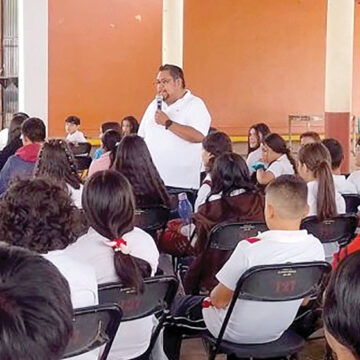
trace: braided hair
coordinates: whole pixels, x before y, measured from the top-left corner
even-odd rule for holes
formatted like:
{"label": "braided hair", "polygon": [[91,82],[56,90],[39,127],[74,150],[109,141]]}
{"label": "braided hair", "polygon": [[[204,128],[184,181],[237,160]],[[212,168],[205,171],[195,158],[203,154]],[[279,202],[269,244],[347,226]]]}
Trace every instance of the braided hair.
{"label": "braided hair", "polygon": [[61,139],[49,139],[43,143],[35,169],[35,177],[42,176],[47,176],[55,180],[68,184],[75,189],[79,189],[82,182],[77,172],[77,168],[73,154],[65,140]]}

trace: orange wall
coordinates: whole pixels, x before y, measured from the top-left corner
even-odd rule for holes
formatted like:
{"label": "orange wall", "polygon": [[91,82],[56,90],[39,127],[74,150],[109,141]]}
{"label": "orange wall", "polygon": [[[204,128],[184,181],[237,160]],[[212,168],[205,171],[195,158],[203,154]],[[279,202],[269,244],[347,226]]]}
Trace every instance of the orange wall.
{"label": "orange wall", "polygon": [[[213,119],[213,125],[233,135],[245,134],[252,123],[263,121],[269,123],[274,131],[287,133],[287,116],[292,113],[323,114],[324,103],[326,17],[326,0],[184,0],[184,67],[187,84],[190,89],[205,100]],[[161,20],[162,0],[49,0],[49,111],[50,135],[64,135],[63,122],[65,117],[73,112],[83,119],[83,128],[88,136],[97,136],[99,124],[105,120],[118,119],[127,114],[133,114],[140,118],[154,94],[152,83],[161,59]],[[356,23],[354,77],[354,101],[353,112],[360,115],[360,63],[358,21],[360,15],[358,6],[356,10]],[[141,21],[136,19],[136,15],[141,15]],[[294,127],[295,132],[303,129]]]}
{"label": "orange wall", "polygon": [[98,136],[100,122],[118,119],[130,114],[141,117],[146,105],[153,97],[154,90],[152,83],[161,60],[161,20],[162,0],[50,0],[49,5],[49,132],[51,136],[64,136],[64,118],[70,114],[76,114],[81,117],[83,129],[88,136]]}

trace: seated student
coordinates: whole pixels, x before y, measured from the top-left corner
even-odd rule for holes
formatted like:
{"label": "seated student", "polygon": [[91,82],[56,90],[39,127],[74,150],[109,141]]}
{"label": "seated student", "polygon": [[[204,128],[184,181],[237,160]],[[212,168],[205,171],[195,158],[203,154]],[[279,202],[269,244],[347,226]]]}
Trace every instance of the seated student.
{"label": "seated student", "polygon": [[93,160],[89,167],[88,176],[90,176],[98,171],[105,170],[109,169],[112,165],[114,161],[116,153],[117,146],[121,140],[121,136],[120,133],[114,130],[107,130],[102,136],[101,140],[102,144],[102,148],[104,152],[98,159]]}
{"label": "seated student", "polygon": [[[356,186],[356,193],[360,194],[360,170],[359,170],[352,172],[349,176],[347,180]],[[358,167],[360,167],[360,137],[357,142],[356,149],[355,165]]]}
{"label": "seated student", "polygon": [[331,170],[331,159],[330,154],[326,147],[321,143],[311,143],[300,148],[298,156],[298,174],[307,182],[308,190],[309,216],[317,215],[320,220],[329,219],[346,211],[345,201],[338,191],[336,191]]}
{"label": "seated student", "polygon": [[97,285],[94,270],[92,266],[77,261],[66,255],[63,249],[75,241],[83,230],[82,220],[80,211],[74,205],[70,196],[64,188],[47,178],[37,178],[21,180],[13,184],[4,195],[0,202],[0,239],[9,244],[23,247],[41,254],[55,265],[69,282],[72,301],[74,308],[97,304]]}
{"label": "seated student", "polygon": [[352,194],[357,193],[356,188],[353,183],[347,180],[344,175],[341,175],[341,169],[340,171],[341,164],[344,158],[343,150],[342,146],[339,141],[333,138],[328,138],[321,141],[325,145],[329,152],[331,157],[331,165],[333,177],[334,182],[336,190],[341,194]]}
{"label": "seated student", "polygon": [[[359,274],[360,262],[360,252],[356,252],[340,263],[339,267],[333,272],[329,283],[325,292],[323,315],[325,335],[326,339],[332,350],[336,355],[336,359],[341,360],[355,360],[360,358],[360,342],[359,337],[360,321],[358,316],[360,305],[360,300],[359,296],[360,288],[360,278]],[[333,359],[332,354],[327,354],[326,359]]]}
{"label": "seated student", "polygon": [[[103,135],[106,131],[110,130],[114,130],[119,133],[121,134],[121,126],[118,122],[114,121],[112,122],[106,122],[102,123],[100,127],[100,132],[99,137],[101,140]],[[103,148],[101,147],[97,149],[96,150],[93,156],[93,160],[100,158],[100,157],[104,152]]]}
{"label": "seated student", "polygon": [[23,123],[21,127],[22,142],[23,146],[18,149],[15,154],[9,157],[0,173],[0,194],[4,192],[8,187],[11,181],[15,179],[25,179],[31,177],[36,163],[41,146],[45,139],[46,133],[45,125],[42,120],[35,118],[28,118]]}
{"label": "seated student", "polygon": [[259,162],[262,157],[261,144],[265,136],[270,133],[269,127],[264,123],[259,123],[254,125],[249,129],[248,134],[248,153],[246,162],[249,168],[250,176],[254,171],[253,166],[258,162]]}
{"label": "seated student", "polygon": [[73,115],[68,117],[65,120],[65,130],[67,134],[66,139],[68,142],[73,143],[78,143],[87,142],[87,140],[84,135],[79,129],[80,129],[80,123],[81,121],[79,117]]}
{"label": "seated student", "polygon": [[302,133],[300,136],[300,145],[302,146],[309,143],[321,142],[321,139],[318,133],[317,132],[309,131],[308,132]]}
{"label": "seated student", "polygon": [[60,183],[68,189],[75,204],[78,208],[82,208],[81,202],[82,190],[83,188],[82,181],[78,175],[75,162],[74,157],[66,141],[61,139],[48,139],[42,146],[34,172],[36,177],[42,176],[46,176]]}
{"label": "seated student", "polygon": [[[99,171],[89,178],[85,184],[83,195],[83,206],[91,228],[88,232],[66,250],[68,254],[77,259],[94,265],[98,284],[122,280],[124,286],[134,287],[137,291],[141,291],[143,277],[153,276],[157,270],[159,253],[152,237],[133,225],[135,205],[134,197],[129,183],[123,175],[113,170]],[[122,323],[116,336],[109,355],[108,360],[132,359],[142,354],[149,345],[153,324],[152,316],[141,319]]]}
{"label": "seated student", "polygon": [[21,126],[24,121],[30,117],[24,113],[15,113],[12,118],[10,124],[8,132],[8,137],[6,145],[0,153],[0,170],[1,170],[10,156],[15,154],[18,149],[23,146],[21,138]]}
{"label": "seated student", "polygon": [[[318,261],[324,260],[324,250],[319,240],[305,230],[299,230],[301,222],[308,212],[306,183],[300,178],[292,175],[286,175],[275,178],[266,188],[265,213],[266,224],[270,230],[258,235],[255,239],[247,239],[240,241],[230,258],[216,276],[219,283],[212,291],[209,299],[210,307],[203,307],[204,296],[187,296],[176,299],[172,307],[172,317],[168,321],[164,334],[164,348],[169,360],[178,359],[177,355],[180,349],[181,333],[188,332],[190,328],[192,333],[201,333],[207,329],[213,336],[217,336],[239,279],[245,271],[254,266],[276,264]],[[277,340],[292,323],[303,300],[284,302],[261,302],[238,299],[233,310],[232,316],[225,332],[224,340],[239,343],[251,344],[271,342]]]}
{"label": "seated student", "polygon": [[129,181],[132,187],[135,196],[136,206],[139,207],[150,205],[163,205],[170,206],[170,199],[164,184],[153,162],[149,151],[144,140],[140,136],[132,134],[124,137],[121,141],[117,148],[116,155],[112,168],[113,169],[123,174]]}
{"label": "seated student", "polygon": [[204,204],[199,207],[198,212],[194,214],[193,218],[195,225],[196,241],[192,242],[197,255],[185,276],[184,283],[185,292],[189,294],[208,293],[217,283],[215,276],[229,257],[230,253],[225,251],[221,252],[215,250],[209,249],[209,233],[214,226],[222,222],[255,221],[264,221],[264,199],[251,183],[248,168],[244,160],[240,155],[232,153],[224,153],[216,159],[210,174],[212,179],[211,190]]}
{"label": "seated student", "polygon": [[137,120],[134,116],[127,116],[122,119],[121,123],[122,135],[124,136],[132,134],[136,134],[138,130],[139,126],[139,124]]}
{"label": "seated student", "polygon": [[199,206],[205,202],[207,197],[210,192],[211,188],[211,178],[210,173],[212,169],[215,159],[222,154],[226,152],[232,152],[232,144],[230,138],[225,133],[221,132],[213,132],[205,137],[202,142],[202,162],[206,172],[206,175],[198,191],[197,196],[194,207],[194,212],[197,212]]}
{"label": "seated student", "polygon": [[290,174],[296,174],[296,163],[291,155],[290,151],[287,147],[285,140],[279,135],[275,133],[271,133],[266,136],[263,140],[261,147],[262,155],[262,161],[269,164],[267,170],[263,165],[257,168],[256,173],[256,177],[259,184],[263,185],[267,184],[275,178],[281,175]]}
{"label": "seated student", "polygon": [[71,303],[69,287],[67,282],[54,265],[42,257],[19,247],[2,245],[0,249],[0,299],[0,315],[1,319],[0,326],[0,358],[5,360],[57,360],[62,358],[73,331],[73,311]]}

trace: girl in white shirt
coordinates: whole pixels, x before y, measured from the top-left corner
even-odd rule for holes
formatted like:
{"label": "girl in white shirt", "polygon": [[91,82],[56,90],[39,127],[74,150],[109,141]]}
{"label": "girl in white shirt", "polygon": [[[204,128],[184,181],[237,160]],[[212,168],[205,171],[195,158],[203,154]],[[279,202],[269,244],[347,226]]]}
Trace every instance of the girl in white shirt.
{"label": "girl in white shirt", "polygon": [[295,161],[291,155],[290,151],[287,147],[285,140],[278,134],[274,133],[270,133],[265,137],[261,146],[262,154],[262,161],[269,164],[268,168],[265,171],[265,166],[258,168],[256,172],[256,176],[258,183],[262,185],[266,185],[272,181],[272,180],[281,175],[290,175],[295,174],[296,170],[296,165]]}
{"label": "girl in white shirt", "polygon": [[[94,266],[98,283],[103,283],[119,281],[126,287],[134,288],[136,292],[141,292],[143,288],[143,278],[153,276],[157,270],[159,253],[152,237],[133,225],[134,217],[135,202],[130,183],[122,174],[113,170],[98,171],[89,178],[85,184],[82,200],[84,211],[91,227],[87,233],[66,250],[72,257],[85,262]],[[149,316],[137,320],[121,323],[108,358],[110,360],[119,360],[135,358],[145,352],[149,344],[153,327],[153,317]]]}
{"label": "girl in white shirt", "polygon": [[269,127],[264,123],[259,123],[254,125],[249,129],[248,134],[248,154],[246,162],[249,168],[250,175],[254,172],[253,165],[260,161],[262,157],[261,148],[261,144],[265,136],[270,133]]}
{"label": "girl in white shirt", "polygon": [[49,139],[43,143],[35,169],[35,176],[46,176],[62,184],[69,192],[75,204],[78,208],[82,208],[81,201],[82,192],[83,188],[82,181],[78,175],[74,157],[66,141],[59,139]]}
{"label": "girl in white shirt", "polygon": [[228,135],[222,132],[215,132],[208,135],[203,139],[202,144],[202,162],[205,168],[206,176],[201,186],[198,191],[196,201],[195,200],[194,212],[198,211],[199,206],[205,203],[207,197],[211,190],[211,181],[210,172],[212,169],[215,159],[224,153],[228,152],[232,152],[232,145],[231,140]]}
{"label": "girl in white shirt", "polygon": [[308,188],[308,204],[310,208],[309,212],[309,216],[316,215],[321,220],[333,218],[338,214],[346,212],[345,202],[341,195],[336,191],[331,170],[331,158],[328,149],[321,143],[312,143],[304,145],[300,148],[298,156],[298,174],[307,182]]}

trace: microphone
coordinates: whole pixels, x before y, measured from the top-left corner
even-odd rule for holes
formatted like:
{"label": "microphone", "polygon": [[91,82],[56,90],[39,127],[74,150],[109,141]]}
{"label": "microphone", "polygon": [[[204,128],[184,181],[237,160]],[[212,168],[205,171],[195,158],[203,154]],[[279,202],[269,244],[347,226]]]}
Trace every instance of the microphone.
{"label": "microphone", "polygon": [[162,110],[162,106],[163,96],[161,95],[156,95],[156,104],[157,110],[161,110],[160,111]]}

